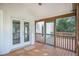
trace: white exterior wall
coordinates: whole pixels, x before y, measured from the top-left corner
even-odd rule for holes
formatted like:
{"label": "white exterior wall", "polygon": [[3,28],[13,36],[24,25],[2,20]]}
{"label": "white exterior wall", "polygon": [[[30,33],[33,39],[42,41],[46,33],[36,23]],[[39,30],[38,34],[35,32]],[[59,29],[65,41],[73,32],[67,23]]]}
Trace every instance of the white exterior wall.
{"label": "white exterior wall", "polygon": [[[0,55],[4,54],[9,53],[11,50],[14,50],[18,48],[21,48],[28,45],[27,45],[34,44],[34,41],[35,39],[34,38],[36,37],[34,35],[35,33],[34,32],[35,30],[34,30],[34,21],[31,20],[30,18],[33,18],[32,15],[30,15],[27,11],[27,10],[25,11],[22,10],[22,11],[18,9],[18,7],[16,8],[16,7],[8,7],[9,6],[5,7],[5,6],[3,6],[1,8],[3,10],[3,19],[0,20],[1,21],[3,20],[3,26],[1,25],[2,22],[0,23],[1,27],[3,27],[3,29],[1,28],[1,31],[3,31],[3,37],[1,32],[1,34],[0,37],[2,37],[2,38],[0,38],[0,42],[2,42],[0,43]],[[22,26],[20,27],[21,33],[20,33],[20,37],[22,38],[20,40],[21,42],[20,44],[13,45],[12,42],[13,40],[12,40],[12,22],[13,20],[19,20],[20,21],[20,25]],[[29,30],[30,32],[29,31],[30,35],[29,35],[29,38],[30,40],[28,42],[24,43],[24,36],[23,36],[24,33],[23,33],[24,25],[23,26],[25,20],[25,22],[29,22],[30,27],[29,26],[30,30]],[[3,40],[1,41],[1,39]],[[1,43],[3,43],[1,44]],[[8,7],[8,8],[7,7]],[[22,8],[23,9],[23,8]],[[17,9],[18,9],[18,10]],[[18,10],[19,10],[19,11]],[[3,50],[3,51],[2,51]]]}
{"label": "white exterior wall", "polygon": [[3,36],[3,12],[4,11],[0,10],[0,51],[1,55],[2,53],[6,53],[4,51],[4,44],[3,41],[4,43]]}

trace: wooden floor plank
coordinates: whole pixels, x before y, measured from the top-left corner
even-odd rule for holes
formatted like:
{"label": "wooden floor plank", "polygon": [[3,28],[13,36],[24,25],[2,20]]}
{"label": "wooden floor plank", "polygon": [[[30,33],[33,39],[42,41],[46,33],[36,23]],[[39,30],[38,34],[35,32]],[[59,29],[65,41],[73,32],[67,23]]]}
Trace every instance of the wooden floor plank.
{"label": "wooden floor plank", "polygon": [[27,46],[23,48],[19,49],[18,49],[7,54],[4,56],[75,56],[77,55],[73,52],[66,50],[58,48],[53,48],[55,47],[47,45],[40,43],[35,43],[35,45],[31,46]]}

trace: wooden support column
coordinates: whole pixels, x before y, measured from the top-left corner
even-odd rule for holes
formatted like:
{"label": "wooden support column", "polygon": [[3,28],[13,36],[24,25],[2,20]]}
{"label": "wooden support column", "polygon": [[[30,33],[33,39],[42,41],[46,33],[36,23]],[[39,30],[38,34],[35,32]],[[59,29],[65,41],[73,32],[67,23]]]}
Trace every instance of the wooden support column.
{"label": "wooden support column", "polygon": [[77,28],[76,37],[76,52],[79,57],[79,4],[75,4],[75,7],[74,7],[76,14],[76,30]]}

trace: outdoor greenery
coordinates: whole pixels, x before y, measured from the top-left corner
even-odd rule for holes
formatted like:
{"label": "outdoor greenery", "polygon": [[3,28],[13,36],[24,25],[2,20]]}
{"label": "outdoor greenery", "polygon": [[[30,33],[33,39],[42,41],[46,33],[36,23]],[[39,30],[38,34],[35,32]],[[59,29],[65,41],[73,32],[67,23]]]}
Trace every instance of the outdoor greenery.
{"label": "outdoor greenery", "polygon": [[73,17],[60,18],[56,20],[56,31],[59,32],[75,32],[75,16],[71,16]]}

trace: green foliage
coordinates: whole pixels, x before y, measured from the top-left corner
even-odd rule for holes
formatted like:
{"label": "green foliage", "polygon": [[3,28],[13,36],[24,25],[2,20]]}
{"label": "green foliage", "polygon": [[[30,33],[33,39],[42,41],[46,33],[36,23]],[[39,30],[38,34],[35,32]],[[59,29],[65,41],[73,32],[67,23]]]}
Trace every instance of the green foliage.
{"label": "green foliage", "polygon": [[73,16],[71,17],[69,17],[57,19],[56,24],[56,31],[61,32],[75,32],[75,17]]}

